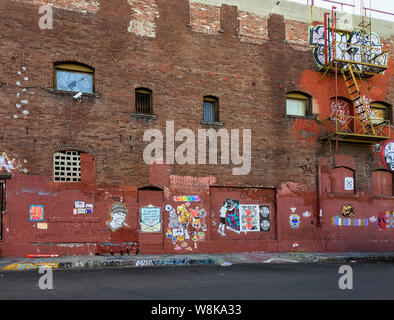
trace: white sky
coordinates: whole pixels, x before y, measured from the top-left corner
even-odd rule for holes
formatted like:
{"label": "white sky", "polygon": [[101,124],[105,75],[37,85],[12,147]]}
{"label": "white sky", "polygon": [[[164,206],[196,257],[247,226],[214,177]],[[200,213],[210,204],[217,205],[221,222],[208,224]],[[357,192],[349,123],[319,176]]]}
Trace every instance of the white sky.
{"label": "white sky", "polygon": [[[379,13],[367,10],[367,16],[371,15],[372,18],[375,18],[389,21],[394,22],[394,0],[331,0],[356,6],[354,8],[349,6],[343,6],[343,11],[359,15],[363,14],[360,9],[363,3],[364,7],[387,12],[391,13],[393,15]],[[338,11],[342,11],[342,5],[333,3],[322,0],[314,0],[314,6],[330,9],[334,6],[336,6]],[[289,0],[287,1],[295,2],[303,4],[311,4],[312,0]]]}

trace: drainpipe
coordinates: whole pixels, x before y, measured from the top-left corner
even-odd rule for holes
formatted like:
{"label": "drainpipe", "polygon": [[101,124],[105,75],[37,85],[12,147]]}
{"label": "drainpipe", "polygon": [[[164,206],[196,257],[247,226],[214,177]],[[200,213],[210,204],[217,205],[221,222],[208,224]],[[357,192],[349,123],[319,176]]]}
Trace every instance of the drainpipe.
{"label": "drainpipe", "polygon": [[320,186],[321,172],[320,165],[318,164],[316,165],[317,177],[317,184],[316,188],[317,192],[317,210],[318,214],[317,219],[317,227],[321,227],[322,225],[322,216],[321,201],[320,196],[321,198]]}

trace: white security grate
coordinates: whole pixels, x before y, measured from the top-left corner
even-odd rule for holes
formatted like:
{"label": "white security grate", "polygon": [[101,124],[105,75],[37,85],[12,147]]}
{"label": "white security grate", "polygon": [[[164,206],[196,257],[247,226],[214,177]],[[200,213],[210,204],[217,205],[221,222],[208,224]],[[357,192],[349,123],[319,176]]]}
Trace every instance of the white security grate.
{"label": "white security grate", "polygon": [[80,152],[74,151],[64,151],[62,152],[58,152],[54,153],[53,159],[54,175],[54,181],[59,182],[81,182],[80,156]]}

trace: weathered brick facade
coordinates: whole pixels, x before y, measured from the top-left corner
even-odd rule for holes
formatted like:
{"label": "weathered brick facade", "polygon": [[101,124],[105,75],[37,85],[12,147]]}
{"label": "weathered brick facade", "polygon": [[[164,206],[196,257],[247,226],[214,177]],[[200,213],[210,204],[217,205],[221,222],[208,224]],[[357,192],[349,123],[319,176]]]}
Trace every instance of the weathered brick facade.
{"label": "weathered brick facade", "polygon": [[[260,250],[386,250],[394,242],[393,231],[388,229],[380,233],[376,221],[365,228],[353,227],[350,232],[332,224],[330,219],[340,213],[342,203],[352,203],[359,218],[377,217],[379,211],[392,211],[393,195],[372,197],[372,171],[384,168],[379,151],[369,144],[342,144],[329,146],[318,141],[325,129],[321,121],[329,117],[330,97],[347,95],[346,88],[340,84],[335,92],[335,78],[332,74],[322,78],[308,42],[309,27],[323,23],[319,20],[310,22],[294,20],[278,12],[257,12],[218,1],[159,0],[53,1],[53,29],[40,30],[38,9],[42,1],[13,0],[0,2],[0,90],[1,114],[0,151],[11,166],[2,168],[3,173],[11,173],[12,177],[5,180],[7,197],[0,248],[3,255],[22,255],[29,253],[91,254],[123,248],[133,252],[137,245],[145,252],[190,252]],[[251,129],[251,170],[247,175],[233,175],[234,164],[199,164],[197,145],[194,164],[166,163],[166,150],[162,164],[147,165],[142,157],[148,142],[143,140],[146,129],[159,129],[165,138],[167,121],[174,121],[174,131],[187,127],[197,135],[198,129],[239,129],[242,148],[243,129]],[[241,203],[267,206],[271,209],[270,231],[256,235],[252,232],[230,237],[218,236],[220,208],[227,194]],[[79,62],[94,68],[94,94],[85,94],[77,101],[70,93],[54,90],[54,64],[60,62]],[[175,209],[183,203],[173,197],[199,195],[198,210],[206,229],[189,229],[189,239],[174,241],[168,234],[170,217],[165,205]],[[74,150],[91,156],[82,160],[82,183],[53,183],[53,153],[64,150]],[[394,98],[392,60],[394,47],[392,35],[383,35],[379,38],[389,52],[389,69],[377,80],[366,81],[371,101],[381,101],[391,105]],[[354,193],[350,196],[329,192],[327,182],[334,177],[331,169],[339,165],[333,155],[337,152],[354,160]],[[299,91],[312,96],[312,114],[307,117],[286,116],[286,92]],[[140,233],[139,209],[150,204],[161,207],[161,231],[157,233]],[[153,91],[153,117],[135,116],[135,89],[142,87]],[[128,209],[127,224],[115,232],[107,228],[112,204],[121,202]],[[214,96],[219,98],[219,120],[214,126],[203,122],[203,96]],[[41,230],[29,218],[29,205],[43,205],[46,230]],[[80,216],[72,215],[75,200],[94,205],[94,212]],[[301,218],[300,227],[290,228],[289,216],[293,207]],[[323,162],[326,170],[321,173]]]}

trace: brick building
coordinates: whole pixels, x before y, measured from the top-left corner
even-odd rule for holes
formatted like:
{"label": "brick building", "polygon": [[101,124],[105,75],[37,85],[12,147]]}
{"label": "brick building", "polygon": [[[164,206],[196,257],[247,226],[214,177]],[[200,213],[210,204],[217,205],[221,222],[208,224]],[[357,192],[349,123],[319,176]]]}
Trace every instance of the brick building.
{"label": "brick building", "polygon": [[[4,256],[23,256],[27,254],[97,254],[169,253],[263,251],[336,251],[391,250],[394,240],[391,152],[392,102],[394,98],[392,57],[394,48],[392,23],[285,1],[183,0],[11,0],[0,2],[0,21],[1,183],[2,211],[0,223],[0,254]],[[217,160],[209,147],[216,133],[219,152]],[[182,142],[188,140],[195,148],[182,148]]]}

